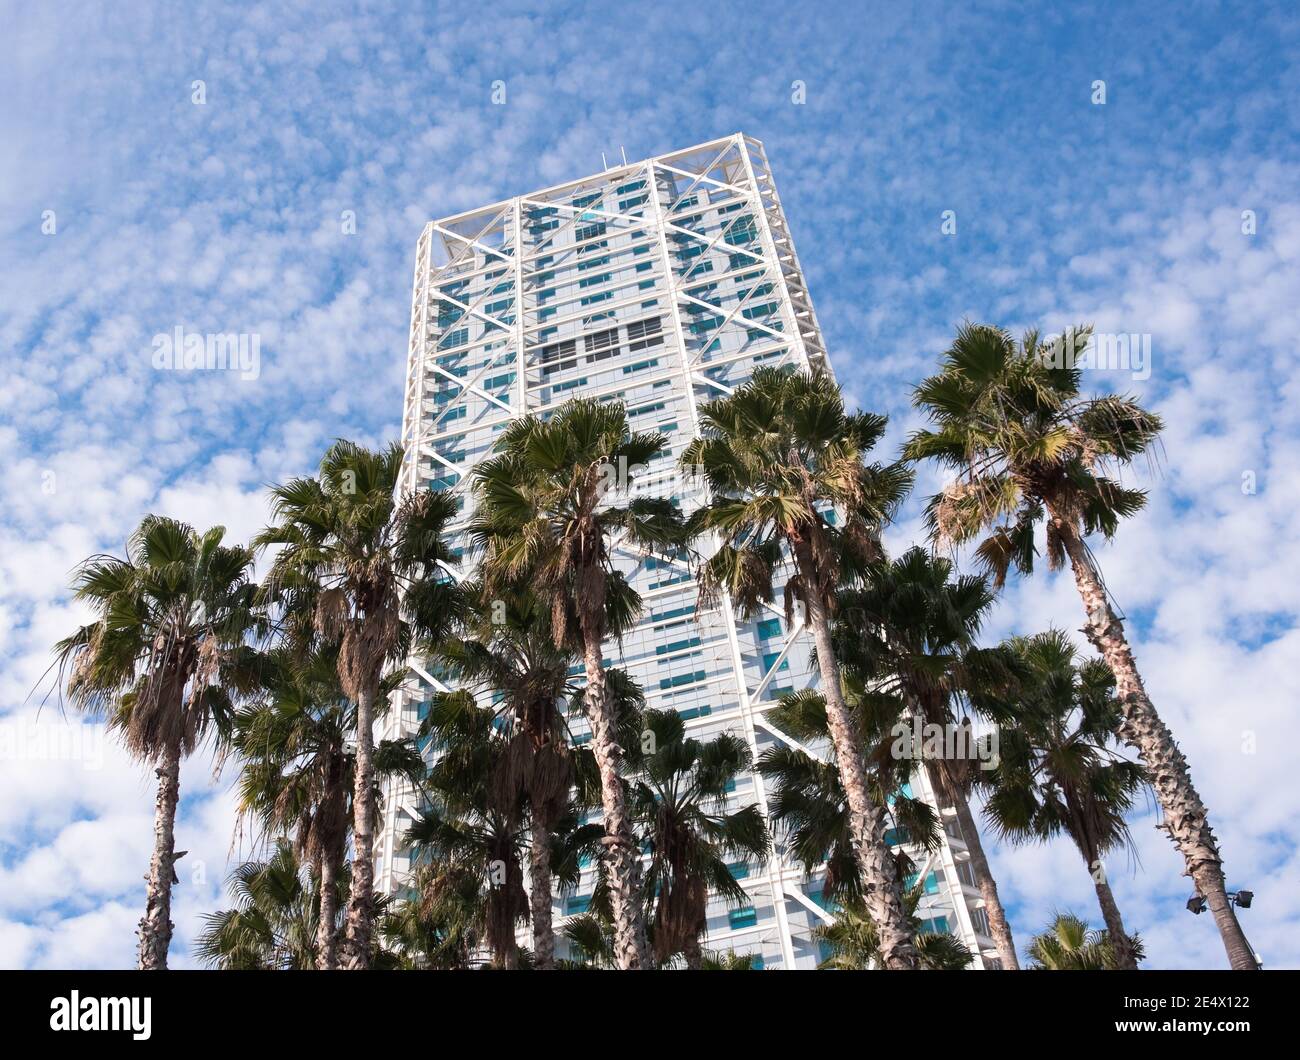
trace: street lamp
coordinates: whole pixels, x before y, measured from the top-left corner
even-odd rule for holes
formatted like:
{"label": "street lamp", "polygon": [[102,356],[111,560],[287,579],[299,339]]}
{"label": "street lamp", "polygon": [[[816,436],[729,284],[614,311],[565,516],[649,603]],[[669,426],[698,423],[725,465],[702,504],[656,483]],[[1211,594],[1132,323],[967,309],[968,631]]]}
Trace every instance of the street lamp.
{"label": "street lamp", "polygon": [[[1226,892],[1226,896],[1230,903],[1243,909],[1251,908],[1254,896],[1252,891],[1246,890],[1241,890],[1237,892]],[[1203,913],[1207,907],[1207,900],[1197,892],[1187,900],[1186,907],[1188,911],[1196,915]]]}

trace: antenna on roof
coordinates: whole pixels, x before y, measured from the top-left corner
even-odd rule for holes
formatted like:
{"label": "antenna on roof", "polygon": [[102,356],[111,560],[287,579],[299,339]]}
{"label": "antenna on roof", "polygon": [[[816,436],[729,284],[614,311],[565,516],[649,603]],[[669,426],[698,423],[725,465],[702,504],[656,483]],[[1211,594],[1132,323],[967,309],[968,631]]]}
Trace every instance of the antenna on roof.
{"label": "antenna on roof", "polygon": [[620,150],[622,157],[623,164],[626,165],[628,164],[626,153],[623,145],[620,145]]}
{"label": "antenna on roof", "polygon": [[601,154],[603,171],[609,169],[606,159],[605,153],[602,150]]}

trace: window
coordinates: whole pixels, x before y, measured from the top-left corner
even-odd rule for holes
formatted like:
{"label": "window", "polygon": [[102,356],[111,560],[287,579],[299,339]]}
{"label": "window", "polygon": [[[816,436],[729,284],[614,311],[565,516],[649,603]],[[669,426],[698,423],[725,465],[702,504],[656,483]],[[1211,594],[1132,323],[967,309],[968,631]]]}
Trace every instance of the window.
{"label": "window", "polygon": [[657,655],[669,654],[673,652],[700,645],[702,641],[700,637],[696,636],[688,639],[658,646],[655,651]]}
{"label": "window", "polygon": [[764,620],[759,622],[757,628],[757,636],[763,639],[769,639],[781,636],[782,631],[780,619],[773,618]]}
{"label": "window", "polygon": [[561,358],[572,357],[576,351],[576,340],[568,340],[563,342],[552,344],[541,349],[540,358],[543,365],[543,375],[548,375],[554,372],[566,370],[576,365],[576,359],[561,362]]}
{"label": "window", "polygon": [[[930,871],[925,878],[923,886],[924,893],[932,895],[938,893],[939,888],[936,872]],[[918,877],[915,872],[907,877],[904,886],[905,890],[909,890],[916,886]]]}
{"label": "window", "polygon": [[[779,657],[779,653],[775,652],[763,655],[763,669],[765,673],[769,670]],[[778,667],[778,671],[789,671],[789,661],[787,659],[782,661],[780,666]]]}
{"label": "window", "polygon": [[618,328],[613,328],[586,336],[584,340],[584,347],[588,355],[586,359],[588,363],[618,355]]}
{"label": "window", "polygon": [[757,231],[752,217],[746,215],[735,220],[731,225],[724,238],[727,243],[736,246],[744,246],[756,239]]}
{"label": "window", "polygon": [[631,323],[627,327],[629,350],[633,352],[661,344],[663,340],[661,318],[656,316],[648,319]]}
{"label": "window", "polygon": [[579,227],[575,230],[575,241],[581,242],[600,237],[606,233],[606,224],[602,222],[600,223],[586,225]]}
{"label": "window", "polygon": [[660,682],[660,689],[665,690],[671,688],[675,688],[699,682],[704,680],[706,676],[706,672],[701,670],[690,674],[683,674],[663,679]]}
{"label": "window", "polygon": [[438,348],[444,349],[466,345],[469,340],[468,328],[462,328],[445,334],[438,344]]}
{"label": "window", "polygon": [[679,711],[679,715],[683,721],[688,721],[700,717],[711,715],[711,706],[705,705],[696,707],[684,709]]}
{"label": "window", "polygon": [[757,913],[754,907],[748,906],[731,910],[728,915],[730,925],[732,929],[739,929],[753,926],[757,924]]}
{"label": "window", "polygon": [[576,915],[586,913],[589,909],[592,898],[592,895],[573,895],[565,899],[565,915]]}

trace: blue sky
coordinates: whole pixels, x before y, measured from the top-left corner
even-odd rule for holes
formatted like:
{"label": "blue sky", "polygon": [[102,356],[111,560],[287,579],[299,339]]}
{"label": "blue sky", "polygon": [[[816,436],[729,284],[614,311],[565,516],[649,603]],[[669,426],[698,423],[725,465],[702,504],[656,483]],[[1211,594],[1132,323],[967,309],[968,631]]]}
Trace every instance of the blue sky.
{"label": "blue sky", "polygon": [[[837,371],[855,402],[892,415],[891,446],[917,423],[907,398],[962,318],[1056,329],[1076,321],[1151,337],[1151,377],[1093,372],[1092,386],[1136,391],[1169,420],[1149,508],[1098,555],[1130,625],[1152,696],[1182,742],[1222,843],[1230,879],[1257,892],[1243,924],[1269,966],[1300,966],[1300,799],[1292,721],[1300,686],[1300,585],[1291,556],[1300,537],[1299,392],[1293,337],[1300,331],[1300,21],[1281,4],[1024,5],[824,4],[493,5],[491,17],[469,5],[287,3],[261,5],[0,3],[0,276],[0,453],[9,489],[0,513],[0,728],[23,751],[0,770],[0,966],[130,965],[150,842],[151,778],[111,745],[40,757],[66,722],[26,697],[49,662],[49,645],[85,617],[66,595],[67,572],[86,554],[119,546],[143,512],[162,511],[245,538],[265,521],[264,483],[307,472],[336,435],[374,443],[398,433],[414,241],[426,220],[601,169],[601,152],[638,159],[741,130],[764,140]],[[1133,821],[1138,860],[1109,867],[1125,919],[1145,937],[1152,966],[1223,966],[1210,918],[1190,918],[1180,864],[1149,814]],[[185,767],[179,845],[190,850],[177,897],[177,964],[250,838],[236,832],[227,774],[198,757]],[[1096,918],[1090,882],[1073,850],[1062,844],[993,853],[1020,942],[1063,906]],[[261,376],[155,371],[150,339],[176,328],[261,335]],[[1069,579],[1039,577],[1008,588],[989,637],[1080,623]],[[915,505],[890,535],[895,549],[920,539]],[[356,211],[356,235],[341,233],[342,211]],[[956,234],[941,233],[943,211],[955,211]],[[506,103],[492,104],[492,82],[505,82]]]}

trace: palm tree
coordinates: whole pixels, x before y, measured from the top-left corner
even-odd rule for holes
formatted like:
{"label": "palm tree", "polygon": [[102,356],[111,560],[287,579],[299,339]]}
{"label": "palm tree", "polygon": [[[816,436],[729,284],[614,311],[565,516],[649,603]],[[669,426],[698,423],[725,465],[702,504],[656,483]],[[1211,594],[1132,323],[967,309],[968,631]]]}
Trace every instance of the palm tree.
{"label": "palm tree", "polygon": [[[772,783],[769,811],[773,821],[783,827],[789,852],[809,876],[824,866],[822,893],[826,899],[864,908],[865,891],[859,863],[853,851],[851,817],[841,777],[835,765],[793,746],[775,745],[759,756],[758,771]],[[895,696],[869,689],[852,672],[844,678],[844,699],[864,749],[869,795],[897,839],[931,854],[938,850],[942,838],[939,817],[928,803],[911,795],[907,785],[916,768],[914,760],[893,753],[893,727],[902,710]],[[815,749],[830,742],[825,696],[811,689],[784,694],[767,715],[770,725],[797,744]],[[890,854],[897,879],[917,870],[905,849]]]}
{"label": "palm tree", "polygon": [[531,415],[511,422],[504,431],[495,456],[475,468],[475,485],[479,507],[470,530],[484,554],[481,568],[488,593],[495,594],[526,583],[548,611],[555,644],[581,650],[586,677],[584,707],[600,776],[606,841],[603,859],[608,869],[620,969],[649,967],[642,908],[639,855],[633,838],[621,770],[624,752],[616,737],[603,666],[603,639],[639,609],[639,600],[612,565],[612,546],[617,537],[628,547],[667,552],[680,546],[681,521],[669,500],[633,496],[621,505],[613,502],[626,493],[635,477],[667,444],[660,432],[632,433],[622,404],[574,399],[545,420]]}
{"label": "palm tree", "polygon": [[608,970],[619,967],[615,950],[615,934],[613,924],[594,911],[570,918],[564,928],[564,933],[574,957],[569,963],[572,967]]}
{"label": "palm tree", "polygon": [[1222,861],[1203,801],[1193,785],[1185,757],[1155,709],[1143,685],[1121,621],[1114,610],[1086,538],[1097,531],[1110,540],[1122,519],[1145,505],[1145,492],[1123,487],[1105,472],[1129,465],[1156,441],[1163,422],[1130,398],[1112,395],[1084,399],[1080,393],[1081,372],[1074,362],[1077,342],[1091,333],[1082,328],[1046,345],[1033,330],[1018,343],[1002,328],[968,323],[961,327],[938,372],[917,387],[913,402],[928,413],[935,429],[915,432],[904,451],[910,460],[934,459],[959,476],[929,502],[930,531],[937,544],[958,545],[991,530],[976,552],[995,577],[999,589],[1011,566],[1026,574],[1033,570],[1035,527],[1045,522],[1048,566],[1059,569],[1068,560],[1086,613],[1085,633],[1115,674],[1122,717],[1117,734],[1139,753],[1150,774],[1167,831],[1212,912],[1234,970],[1258,970],[1258,964],[1226,895]]}
{"label": "palm tree", "polygon": [[555,942],[552,915],[551,833],[570,805],[575,780],[575,756],[565,710],[565,698],[574,691],[570,672],[575,653],[555,644],[547,613],[530,593],[505,593],[497,600],[487,599],[480,589],[474,593],[479,602],[466,637],[450,640],[440,648],[440,657],[449,675],[466,686],[491,690],[497,708],[494,725],[506,743],[490,781],[489,797],[503,813],[514,814],[527,805],[529,816],[529,893],[535,967],[542,970],[554,968]]}
{"label": "palm tree", "polygon": [[737,775],[750,767],[751,755],[743,740],[726,732],[705,743],[687,737],[681,716],[672,710],[650,710],[643,717],[648,752],[637,756],[639,776],[632,784],[632,807],[652,850],[646,878],[655,960],[661,965],[680,952],[689,968],[700,969],[705,961],[699,938],[705,931],[710,890],[737,907],[750,899],[731,869],[734,863],[764,865],[772,846],[761,812],[752,804],[726,812],[727,791]]}
{"label": "palm tree", "polygon": [[256,626],[251,552],[247,548],[223,545],[224,528],[216,527],[201,535],[183,522],[150,514],[128,539],[125,558],[97,554],[80,565],[74,579],[75,598],[89,603],[99,617],[56,645],[60,685],[66,673],[68,696],[85,711],[105,715],[135,757],[154,764],[158,783],[155,807],[154,840],[144,914],[139,926],[139,968],[165,970],[173,927],[170,914],[177,854],[174,839],[181,762],[213,731],[220,737],[229,732],[234,697],[254,687],[247,636]]}
{"label": "palm tree", "polygon": [[[404,836],[411,845],[413,860],[440,866],[429,881],[444,884],[450,870],[458,870],[478,883],[481,899],[482,935],[493,954],[493,964],[499,968],[519,968],[520,958],[515,926],[529,917],[530,906],[523,880],[522,862],[525,839],[517,791],[514,805],[503,805],[493,797],[494,780],[502,774],[509,744],[497,734],[494,710],[478,706],[469,690],[434,694],[420,731],[421,738],[429,737],[436,759],[426,778],[430,801]],[[438,896],[426,894],[423,901],[431,907]]]}
{"label": "palm tree", "polygon": [[1110,746],[1120,713],[1113,674],[1102,660],[1078,661],[1074,647],[1063,632],[1053,631],[1011,641],[1009,646],[1023,659],[1028,675],[1014,701],[986,705],[989,715],[1003,718],[996,735],[997,767],[978,778],[988,792],[984,812],[1000,835],[1015,842],[1048,841],[1063,832],[1077,845],[1092,878],[1118,967],[1137,968],[1126,931],[1101,861],[1109,851],[1132,845],[1125,815],[1149,785],[1142,765],[1120,757]]}
{"label": "palm tree", "polygon": [[[830,951],[819,967],[824,969],[845,970],[865,970],[879,966],[882,962],[878,931],[859,899],[855,900],[837,910],[834,921],[830,924],[817,925],[812,935]],[[975,955],[951,932],[931,930],[915,913],[924,892],[923,886],[917,885],[905,892],[904,901],[921,967],[927,970],[963,970],[973,963]]]}
{"label": "palm tree", "polygon": [[[338,907],[351,822],[355,767],[355,706],[344,699],[337,675],[337,650],[322,647],[304,657],[287,645],[269,651],[262,661],[264,696],[237,714],[232,745],[242,762],[239,784],[241,811],[261,821],[273,835],[292,834],[294,855],[310,867],[321,894],[316,947],[319,969],[330,970],[337,966]],[[383,741],[375,748],[375,799],[380,798],[378,777],[400,775],[415,783],[423,778],[425,764],[407,741]],[[396,687],[396,673],[385,682],[385,688]]]}
{"label": "palm tree", "polygon": [[422,488],[397,496],[403,451],[396,444],[375,452],[340,439],[326,452],[316,478],[300,478],[271,488],[275,523],[256,537],[255,547],[279,546],[266,579],[266,597],[280,601],[290,615],[310,614],[315,634],[338,647],[338,674],[345,696],[356,705],[356,758],[353,804],[353,883],[348,912],[343,963],[348,968],[369,968],[374,919],[373,831],[375,819],[373,726],[385,668],[405,658],[418,639],[443,640],[460,613],[460,591],[441,571],[452,558],[443,533],[458,509],[458,499]]}
{"label": "palm tree", "polygon": [[[1112,970],[1121,967],[1107,932],[1090,929],[1085,921],[1070,913],[1059,913],[1045,931],[1031,938],[1027,951],[1031,970],[1057,970],[1080,971]],[[1145,956],[1140,938],[1131,935],[1128,946],[1137,961]]]}
{"label": "palm tree", "polygon": [[886,427],[885,417],[867,413],[847,414],[838,388],[828,374],[789,374],[763,367],[730,396],[700,407],[702,435],[683,452],[681,464],[702,474],[715,499],[693,515],[691,529],[699,535],[717,535],[721,543],[699,572],[700,593],[706,600],[726,592],[746,617],[774,598],[773,582],[784,557],[793,568],[784,588],[787,619],[798,601],[813,635],[835,756],[850,807],[852,845],[863,881],[864,900],[881,931],[886,966],[905,969],[917,968],[917,956],[908,931],[894,864],[884,837],[884,811],[870,799],[861,740],[843,699],[839,666],[832,648],[831,625],[837,587],[879,556],[878,532],[907,491],[910,476],[900,467],[865,463]]}
{"label": "palm tree", "polygon": [[[841,591],[839,604],[841,617],[833,632],[834,648],[845,666],[856,670],[878,688],[895,692],[916,720],[948,730],[956,723],[968,693],[1003,687],[1011,677],[1005,651],[976,647],[977,632],[996,599],[985,578],[969,576],[952,578],[952,563],[914,547],[895,560],[876,564],[861,588]],[[955,758],[928,752],[924,746],[908,750],[922,759],[933,789],[944,804],[953,807],[970,855],[970,865],[983,902],[1001,967],[1010,971],[1019,968],[1014,941],[969,803],[968,790],[976,771],[971,757]]]}
{"label": "palm tree", "polygon": [[243,863],[230,876],[230,887],[236,907],[204,915],[205,927],[196,940],[196,955],[205,963],[224,970],[307,970],[316,966],[320,894],[298,859],[290,842],[281,840],[269,861]]}
{"label": "palm tree", "polygon": [[423,969],[455,970],[472,968],[474,956],[484,942],[484,898],[481,878],[462,864],[438,862],[416,866],[406,897],[393,903],[379,923],[379,934],[388,947],[387,952],[393,967],[406,970]]}
{"label": "palm tree", "polygon": [[704,951],[700,966],[701,970],[732,971],[751,971],[758,970],[761,966],[759,962],[761,958],[759,954],[751,953],[736,953],[732,949],[724,952]]}

